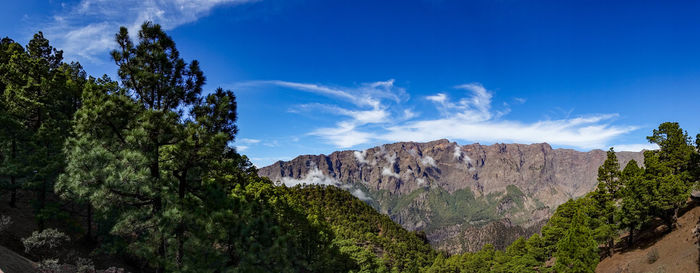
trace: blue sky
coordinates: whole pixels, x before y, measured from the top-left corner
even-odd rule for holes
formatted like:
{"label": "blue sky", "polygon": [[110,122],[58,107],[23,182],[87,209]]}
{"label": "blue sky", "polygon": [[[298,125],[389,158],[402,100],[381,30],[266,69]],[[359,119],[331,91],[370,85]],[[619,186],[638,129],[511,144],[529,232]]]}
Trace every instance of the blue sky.
{"label": "blue sky", "polygon": [[347,149],[359,150],[394,141],[427,141],[446,137],[461,144],[506,142],[528,143],[547,142],[556,147],[584,150],[614,146],[619,150],[653,149],[644,138],[662,121],[678,121],[692,136],[700,132],[700,107],[700,34],[700,2],[622,1],[307,1],[182,0],[164,1],[108,1],[104,0],[42,1],[27,0],[4,3],[0,15],[0,33],[25,44],[34,32],[43,30],[57,48],[63,48],[67,59],[80,61],[90,75],[115,75],[116,67],[107,54],[120,25],[133,28],[148,19],[163,25],[175,40],[185,60],[199,59],[207,79],[206,91],[221,87],[232,89],[238,97],[240,134],[235,145],[257,165],[262,166],[302,154],[318,154]]}

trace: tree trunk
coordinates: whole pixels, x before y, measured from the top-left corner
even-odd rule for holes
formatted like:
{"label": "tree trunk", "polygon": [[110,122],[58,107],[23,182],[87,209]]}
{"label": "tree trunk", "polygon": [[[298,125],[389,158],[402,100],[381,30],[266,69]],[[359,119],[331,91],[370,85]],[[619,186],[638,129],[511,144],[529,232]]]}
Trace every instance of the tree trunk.
{"label": "tree trunk", "polygon": [[88,240],[89,241],[93,241],[92,232],[92,210],[91,205],[88,201],[87,206],[87,231],[86,236]]}
{"label": "tree trunk", "polygon": [[674,211],[672,219],[673,228],[675,228],[678,224],[678,216],[680,207],[678,206],[677,205],[674,209]]}
{"label": "tree trunk", "polygon": [[[608,238],[607,246],[608,254],[609,258],[610,256],[611,258],[614,251],[614,238]],[[614,226],[615,225],[614,216],[612,215],[611,214],[608,218],[608,224],[612,226]]]}
{"label": "tree trunk", "polygon": [[[158,261],[158,265],[155,272],[160,273],[165,272],[164,269],[164,265],[163,265],[166,259],[166,250],[165,233],[161,232],[160,241],[159,239],[158,248],[158,252],[157,254],[160,260]],[[162,209],[162,199],[159,195],[159,197],[157,197],[154,203],[154,214],[158,217]]]}
{"label": "tree trunk", "polygon": [[631,248],[633,244],[634,240],[633,238],[635,229],[634,228],[630,228],[630,230],[628,238],[628,248]]}
{"label": "tree trunk", "polygon": [[[181,268],[182,264],[182,260],[184,255],[184,233],[185,229],[183,215],[182,215],[179,221],[178,226],[176,230],[176,235],[178,246],[176,256],[176,263],[178,268]],[[181,214],[184,210],[184,200],[186,191],[187,175],[186,169],[181,175],[177,176],[179,181],[178,194],[178,200],[180,208]]]}
{"label": "tree trunk", "polygon": [[16,208],[17,195],[16,178],[15,176],[11,176],[10,178],[11,188],[11,195],[9,205],[12,208]]}
{"label": "tree trunk", "polygon": [[45,228],[45,223],[43,213],[43,211],[46,205],[46,188],[47,180],[43,178],[42,182],[39,195],[39,210],[38,210],[41,215],[38,219],[38,227],[39,231],[43,231]]}
{"label": "tree trunk", "polygon": [[672,231],[675,227],[675,223],[677,219],[678,208],[676,207],[672,210],[674,211],[666,211],[665,215],[663,218],[664,221],[668,229],[668,232]]}
{"label": "tree trunk", "polygon": [[[154,201],[154,216],[160,218],[162,211],[163,207],[162,200],[162,194],[160,184],[159,153],[158,139],[156,136],[154,139],[155,147],[153,153],[154,158],[152,163],[150,167],[151,175],[154,181],[154,185],[157,189],[157,195]],[[166,260],[166,246],[165,233],[161,232],[159,241],[158,246],[158,252],[157,254],[160,260],[156,269],[156,273],[160,273],[164,272],[164,263]]]}
{"label": "tree trunk", "polygon": [[[11,190],[11,195],[9,205],[12,208],[16,208],[17,194],[17,190],[16,177],[13,175],[10,176]],[[13,162],[13,164],[16,158],[16,153],[17,147],[16,140],[13,136],[12,142],[11,153],[11,158]]]}

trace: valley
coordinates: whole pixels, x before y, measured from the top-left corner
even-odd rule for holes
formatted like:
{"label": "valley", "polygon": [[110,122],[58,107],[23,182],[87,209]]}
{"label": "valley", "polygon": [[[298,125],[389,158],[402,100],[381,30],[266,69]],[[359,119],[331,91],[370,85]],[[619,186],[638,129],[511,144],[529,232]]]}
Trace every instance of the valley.
{"label": "valley", "polygon": [[[554,149],[548,144],[505,144],[483,145],[477,144],[463,145],[443,139],[424,143],[406,142],[388,144],[361,151],[341,151],[325,155],[304,155],[287,162],[282,161],[260,169],[259,174],[279,183],[288,185],[307,184],[319,184],[336,185],[349,191],[407,229],[414,231],[424,231],[433,246],[449,253],[474,252],[489,242],[499,249],[503,249],[520,236],[527,237],[537,232],[558,206],[570,199],[582,196],[594,189],[597,184],[597,168],[605,161],[606,153],[601,150],[583,152],[567,149]],[[632,159],[643,163],[642,152],[617,152],[618,157],[622,166]]]}

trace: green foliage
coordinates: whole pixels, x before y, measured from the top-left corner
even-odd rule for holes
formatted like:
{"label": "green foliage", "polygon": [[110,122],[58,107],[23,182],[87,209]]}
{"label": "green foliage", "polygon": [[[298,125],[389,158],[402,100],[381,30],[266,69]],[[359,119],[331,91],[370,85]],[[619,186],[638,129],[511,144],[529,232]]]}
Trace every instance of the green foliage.
{"label": "green foliage", "polygon": [[691,159],[696,151],[694,147],[691,145],[691,141],[686,132],[681,129],[677,123],[666,122],[659,125],[659,128],[654,130],[652,136],[646,137],[650,142],[659,145],[660,149],[656,151],[645,151],[644,155],[645,159],[645,179],[650,180],[652,193],[656,197],[651,199],[649,206],[653,215],[664,219],[669,227],[672,228],[677,217],[678,210],[685,202],[689,196],[691,188],[695,182],[692,177],[693,167],[691,163]]}
{"label": "green foliage", "polygon": [[534,258],[534,253],[530,253],[527,242],[524,238],[521,237],[506,248],[505,253],[497,256],[496,260],[497,262],[492,269],[493,272],[505,272],[509,273],[524,272],[537,272],[534,268],[541,263]]}
{"label": "green foliage", "polygon": [[633,240],[635,231],[640,230],[643,224],[647,222],[650,218],[650,206],[653,196],[649,194],[652,190],[652,186],[644,176],[644,170],[638,167],[636,160],[630,160],[624,169],[621,176],[623,184],[622,197],[619,213],[620,227],[629,230],[630,234],[628,238],[630,244]]}
{"label": "green foliage", "polygon": [[43,259],[57,257],[59,247],[70,241],[70,238],[66,234],[55,229],[48,228],[41,231],[34,231],[31,236],[21,239],[26,252],[37,256]]}
{"label": "green foliage", "polygon": [[118,66],[121,85],[107,78],[91,79],[85,84],[81,107],[75,115],[74,136],[66,142],[67,166],[55,190],[64,197],[87,201],[98,211],[98,215],[111,217],[106,227],[116,246],[125,252],[140,258],[158,271],[197,272],[208,271],[259,272],[330,272],[343,258],[331,244],[333,236],[323,224],[284,200],[283,194],[268,181],[260,179],[249,161],[228,146],[236,134],[236,100],[232,92],[218,89],[206,96],[201,95],[204,77],[195,60],[188,65],[180,58],[173,41],[157,26],[146,22],[138,33],[139,43],[134,45],[124,27],[116,36],[119,49],[111,53]]}
{"label": "green foliage", "polygon": [[[52,191],[53,186],[65,163],[65,157],[62,149],[64,140],[70,135],[70,125],[73,114],[79,106],[79,100],[85,78],[85,74],[78,63],[64,64],[62,58],[62,51],[54,49],[40,31],[29,42],[26,48],[5,37],[0,44],[0,120],[4,126],[0,136],[0,182],[0,187],[10,192],[10,206],[15,208],[17,200],[17,190],[24,189],[35,192],[33,203],[36,215],[48,215],[51,211],[45,211],[52,201],[48,196]],[[38,227],[44,229],[46,217],[38,217]]]}
{"label": "green foliage", "polygon": [[593,238],[591,230],[587,226],[587,217],[584,213],[582,208],[578,208],[571,220],[570,226],[565,233],[563,238],[557,244],[557,249],[554,255],[556,262],[554,268],[555,272],[594,272],[599,259],[598,254],[598,247],[596,242]]}
{"label": "green foliage", "polygon": [[[423,231],[410,232],[342,189],[330,186],[283,187],[259,176],[249,160],[230,147],[237,132],[237,102],[233,92],[219,88],[206,95],[201,94],[205,79],[197,61],[186,63],[179,55],[173,40],[158,25],[143,23],[135,43],[123,27],[115,37],[119,48],[111,53],[118,67],[119,83],[106,77],[88,78],[79,63],[64,64],[61,51],[54,49],[40,31],[24,47],[8,38],[0,40],[0,174],[0,190],[9,193],[11,206],[16,207],[19,189],[32,191],[34,211],[40,230],[23,240],[27,251],[46,258],[70,238],[54,229],[44,229],[45,223],[78,229],[69,219],[76,214],[49,196],[54,190],[66,202],[88,212],[87,239],[96,225],[100,252],[126,254],[158,272],[550,272],[593,272],[599,259],[597,239],[611,249],[619,228],[630,230],[630,243],[635,233],[656,216],[672,225],[691,188],[700,181],[700,133],[692,146],[688,134],[675,123],[663,123],[647,139],[661,148],[657,151],[645,151],[644,169],[633,160],[621,171],[613,148],[598,171],[598,186],[592,194],[561,204],[539,234],[516,240],[502,252],[487,244],[479,252],[450,255],[432,250]],[[416,199],[426,200],[432,221],[450,225],[475,221],[487,222],[522,211],[527,197],[516,185],[508,185],[505,192],[478,196],[466,188],[451,193],[441,188],[421,188],[406,195],[393,195],[386,191],[374,192],[369,203],[390,211],[413,210]],[[58,260],[44,260],[45,270],[57,269]],[[82,260],[82,271],[94,271],[94,265]],[[10,224],[9,218],[0,217],[0,231]],[[545,262],[555,258],[554,268],[545,268]]]}
{"label": "green foliage", "polygon": [[571,199],[558,207],[545,226],[544,225],[541,231],[546,255],[551,256],[556,250],[557,243],[565,234],[570,227],[572,218],[577,211],[580,205],[576,200]]}
{"label": "green foliage", "polygon": [[[369,268],[386,269],[401,272],[417,272],[422,268],[430,266],[436,255],[430,245],[415,233],[407,231],[391,220],[388,216],[380,214],[370,206],[356,198],[346,191],[335,187],[315,186],[286,188],[288,200],[304,208],[309,215],[316,215],[328,223],[336,237],[334,244],[341,246],[341,251],[345,251],[360,266],[359,271]],[[380,260],[366,259],[367,252],[377,256]],[[348,246],[351,241],[356,247]]]}
{"label": "green foliage", "polygon": [[[378,191],[371,194],[374,201],[368,202],[378,210],[395,212],[410,209],[409,205],[420,198],[426,199],[431,222],[435,224],[433,228],[439,228],[447,226],[472,222],[490,222],[501,219],[505,213],[516,214],[524,209],[525,195],[516,185],[508,185],[505,193],[494,193],[484,196],[477,196],[469,189],[460,189],[451,193],[439,187],[431,188],[420,188],[403,195],[391,195],[385,191]],[[506,211],[499,211],[499,204],[511,202],[515,205]],[[521,217],[512,219],[515,224],[529,220]]]}
{"label": "green foliage", "polygon": [[546,254],[545,243],[544,239],[538,234],[533,234],[527,241],[527,253],[540,263],[545,262],[548,257]]}
{"label": "green foliage", "polygon": [[618,210],[617,202],[621,195],[621,191],[620,168],[614,149],[611,147],[607,153],[607,157],[603,164],[598,168],[598,187],[589,195],[593,202],[593,214],[594,227],[593,234],[597,241],[606,243],[608,254],[612,255],[614,244],[614,240],[617,235],[618,218],[617,220]]}
{"label": "green foliage", "polygon": [[219,239],[215,244],[223,246],[224,250],[221,257],[213,256],[207,262],[196,256],[200,263],[220,263],[223,268],[228,264],[233,264],[232,272],[333,272],[337,270],[344,271],[357,267],[348,256],[341,253],[337,245],[333,245],[334,233],[325,221],[316,215],[305,214],[303,210],[288,201],[286,190],[275,186],[268,180],[256,178],[252,173],[247,184],[239,184],[233,189],[226,205],[227,209],[216,212],[213,221],[202,234],[216,234]]}

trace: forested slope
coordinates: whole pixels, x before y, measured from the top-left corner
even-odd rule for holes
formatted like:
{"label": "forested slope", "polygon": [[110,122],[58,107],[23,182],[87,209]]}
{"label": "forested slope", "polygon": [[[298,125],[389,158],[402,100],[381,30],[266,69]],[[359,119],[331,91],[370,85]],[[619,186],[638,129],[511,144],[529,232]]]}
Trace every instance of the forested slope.
{"label": "forested slope", "polygon": [[[0,43],[0,194],[3,203],[0,213],[0,242],[15,252],[32,258],[45,273],[68,267],[77,272],[92,272],[115,265],[134,272],[593,272],[601,257],[615,255],[618,235],[628,231],[627,242],[634,246],[639,232],[659,222],[669,230],[676,229],[677,219],[700,175],[700,134],[694,142],[677,123],[663,123],[647,138],[661,149],[644,153],[644,165],[631,161],[622,169],[612,148],[598,171],[596,189],[580,198],[569,200],[558,207],[539,234],[516,240],[501,252],[488,243],[478,252],[453,255],[431,249],[424,234],[408,231],[348,192],[337,187],[308,185],[286,188],[258,175],[258,170],[231,146],[237,136],[237,101],[233,91],[221,89],[203,91],[206,79],[196,60],[187,62],[181,58],[173,40],[157,24],[143,23],[135,41],[124,27],[114,36],[118,48],[112,52],[119,79],[89,77],[78,63],[64,64],[61,51],[53,48],[40,32],[25,47],[5,37]],[[504,185],[508,199],[523,198],[520,190]],[[445,219],[460,212],[451,211]]]}

